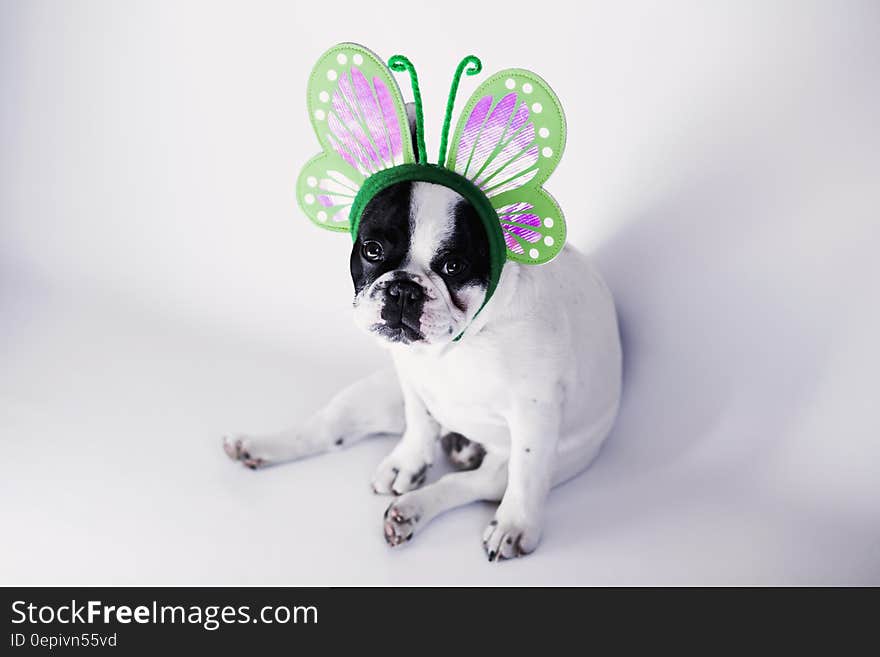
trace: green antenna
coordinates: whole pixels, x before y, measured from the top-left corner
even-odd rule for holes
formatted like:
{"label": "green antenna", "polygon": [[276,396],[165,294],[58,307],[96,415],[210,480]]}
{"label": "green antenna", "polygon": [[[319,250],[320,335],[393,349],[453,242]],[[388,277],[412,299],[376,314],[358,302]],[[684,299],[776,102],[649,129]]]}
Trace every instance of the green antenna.
{"label": "green antenna", "polygon": [[414,97],[416,116],[417,161],[423,164],[427,163],[426,151],[424,133],[424,121],[421,97],[417,73],[414,66],[408,58],[402,55],[394,55],[389,60],[388,64],[390,69],[397,72],[408,72]]}
{"label": "green antenna", "polygon": [[455,100],[461,77],[463,73],[469,76],[478,74],[482,69],[482,65],[480,59],[473,55],[469,55],[461,60],[455,72],[452,83],[447,103],[444,121],[442,129],[438,165],[444,166],[447,150],[448,135],[451,123],[451,118]]}

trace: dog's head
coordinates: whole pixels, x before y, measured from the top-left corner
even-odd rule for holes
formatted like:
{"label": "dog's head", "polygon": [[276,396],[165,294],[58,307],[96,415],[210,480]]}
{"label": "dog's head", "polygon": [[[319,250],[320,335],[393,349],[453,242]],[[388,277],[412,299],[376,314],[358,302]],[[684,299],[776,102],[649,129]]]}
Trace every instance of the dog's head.
{"label": "dog's head", "polygon": [[489,246],[487,234],[474,207],[455,191],[440,185],[424,182],[401,182],[386,188],[371,199],[362,213],[350,260],[350,265],[355,291],[354,307],[357,325],[385,341],[394,343],[435,345],[448,343],[461,333],[481,307],[489,284]]}

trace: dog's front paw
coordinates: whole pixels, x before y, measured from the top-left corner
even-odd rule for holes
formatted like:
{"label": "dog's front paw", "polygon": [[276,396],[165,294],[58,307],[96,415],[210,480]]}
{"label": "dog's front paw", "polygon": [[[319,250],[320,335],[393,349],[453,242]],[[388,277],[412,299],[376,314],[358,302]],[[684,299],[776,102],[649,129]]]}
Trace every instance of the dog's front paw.
{"label": "dog's front paw", "polygon": [[256,470],[269,464],[268,458],[261,454],[261,449],[258,443],[249,437],[242,435],[238,435],[233,437],[223,437],[223,448],[225,452],[232,460],[240,462],[246,467]]}
{"label": "dog's front paw", "polygon": [[373,491],[378,494],[388,494],[399,495],[419,487],[424,483],[428,470],[431,466],[428,455],[423,453],[419,450],[409,448],[401,443],[382,461],[377,469],[372,481]]}
{"label": "dog's front paw", "polygon": [[383,527],[386,541],[392,548],[412,539],[422,515],[422,508],[415,498],[419,493],[402,495],[390,504],[384,515]]}
{"label": "dog's front paw", "polygon": [[489,524],[483,534],[483,546],[489,561],[498,561],[528,555],[536,549],[541,537],[542,525],[540,521],[523,520],[522,514],[518,514],[516,519],[501,506],[498,510],[495,517]]}

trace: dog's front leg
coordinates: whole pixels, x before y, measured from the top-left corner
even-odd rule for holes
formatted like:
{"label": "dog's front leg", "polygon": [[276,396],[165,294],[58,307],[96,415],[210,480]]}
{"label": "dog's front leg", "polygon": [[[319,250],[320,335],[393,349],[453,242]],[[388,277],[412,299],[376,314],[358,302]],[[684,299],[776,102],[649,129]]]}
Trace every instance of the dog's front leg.
{"label": "dog's front leg", "polygon": [[405,421],[406,425],[402,438],[388,456],[380,464],[372,481],[373,489],[377,494],[390,494],[399,495],[418,487],[425,481],[428,470],[433,463],[440,426],[430,414],[421,398],[402,377],[401,386],[403,392]]}
{"label": "dog's front leg", "polygon": [[296,428],[274,434],[258,436],[240,435],[224,439],[223,446],[229,456],[251,469],[298,459],[335,449],[343,448],[371,435],[390,434],[402,434],[404,426],[403,400],[396,373],[391,370],[383,370],[356,382],[336,394],[325,406]]}
{"label": "dog's front leg", "polygon": [[511,558],[528,554],[536,548],[540,540],[543,527],[545,501],[550,488],[555,461],[560,419],[560,403],[552,394],[543,398],[531,396],[519,402],[509,415],[511,446],[508,468],[507,488],[494,518],[484,532],[483,544],[490,561]]}

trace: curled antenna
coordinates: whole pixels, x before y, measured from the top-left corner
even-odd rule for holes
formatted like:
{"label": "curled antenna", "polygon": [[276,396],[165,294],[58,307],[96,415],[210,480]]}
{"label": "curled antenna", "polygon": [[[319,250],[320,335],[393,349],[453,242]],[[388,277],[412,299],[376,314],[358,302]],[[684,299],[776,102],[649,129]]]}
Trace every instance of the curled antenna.
{"label": "curled antenna", "polygon": [[439,166],[444,166],[444,162],[446,158],[448,137],[453,109],[456,96],[462,74],[470,76],[478,74],[482,69],[482,64],[479,58],[473,55],[469,55],[462,59],[457,68],[454,75],[447,103],[445,116],[441,136],[440,148],[438,162]]}
{"label": "curled antenna", "polygon": [[427,163],[424,133],[424,121],[421,97],[417,73],[414,66],[408,58],[402,55],[394,55],[389,59],[388,64],[390,69],[396,72],[402,72],[406,71],[409,75],[414,98],[416,117],[416,131],[417,151],[416,156],[418,162],[423,164]]}

